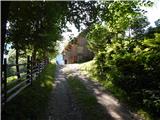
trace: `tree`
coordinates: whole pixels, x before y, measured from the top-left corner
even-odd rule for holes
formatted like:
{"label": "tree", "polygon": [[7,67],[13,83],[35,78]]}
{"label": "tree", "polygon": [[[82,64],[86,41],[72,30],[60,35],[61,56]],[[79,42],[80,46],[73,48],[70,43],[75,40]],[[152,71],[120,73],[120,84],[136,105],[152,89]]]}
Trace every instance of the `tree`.
{"label": "tree", "polygon": [[[105,24],[101,25],[102,23],[96,24],[98,25],[93,25],[92,29],[89,35],[90,36],[89,38],[91,43],[89,44],[95,44],[93,48],[96,48],[96,43],[98,48],[99,44],[100,44],[104,46],[106,45],[103,43],[111,43],[111,41],[118,40],[116,41],[123,42],[120,40],[123,40],[125,36],[126,31],[128,31],[128,29],[132,29],[133,32],[134,30],[135,36],[137,33],[137,37],[140,33],[137,31],[140,31],[147,25],[145,24],[140,25],[142,21],[147,19],[142,15],[140,8],[138,6],[138,2],[134,1],[127,2],[127,1],[118,1],[114,2],[106,2],[102,3],[106,7],[106,12],[105,12],[102,14],[100,14],[102,19],[102,22]],[[141,20],[141,22],[139,22],[140,18]],[[98,36],[100,37],[97,37]],[[96,42],[97,41],[99,42]]]}
{"label": "tree", "polygon": [[2,6],[2,12],[1,10],[2,16],[1,15],[2,19],[1,23],[2,29],[1,27],[2,33],[1,46],[1,66],[3,64],[3,60],[4,50],[5,39],[6,31],[6,26],[8,18],[9,9],[10,3],[9,1],[5,2],[4,1],[0,3],[3,3],[1,4]]}
{"label": "tree", "polygon": [[145,34],[145,38],[147,38],[151,39],[155,38],[155,33],[160,33],[160,29],[159,22],[160,20],[159,19],[155,21],[156,27],[150,27],[146,30]]}
{"label": "tree", "polygon": [[[15,47],[17,50],[20,44],[21,45],[23,46],[24,50],[29,49],[33,50],[32,51],[32,55],[34,60],[36,60],[36,56],[42,54],[44,54],[40,56],[46,56],[47,52],[52,50],[53,51],[56,44],[56,41],[61,38],[61,35],[63,28],[67,27],[65,25],[68,21],[75,24],[78,29],[80,29],[80,23],[82,23],[85,25],[89,25],[97,20],[98,9],[99,9],[97,2],[89,1],[91,2],[86,2],[82,1],[74,2],[70,1],[72,2],[12,2],[10,9],[10,18],[9,20],[11,24],[11,28],[10,31],[14,34],[10,34],[10,38],[12,37],[11,43],[12,42],[16,44],[12,47]],[[20,38],[18,39],[14,39],[13,40],[13,36],[17,34]]]}
{"label": "tree", "polygon": [[[32,53],[35,60],[37,51],[43,51],[42,54],[46,54],[44,53],[48,51],[46,51],[48,46],[52,46],[52,49],[54,49],[56,40],[59,39],[60,35],[59,23],[60,21],[59,20],[62,14],[58,13],[58,15],[55,11],[55,9],[58,9],[59,5],[57,7],[57,3],[54,3],[54,6],[53,5],[53,3],[43,2],[12,2],[10,9],[10,16],[9,21],[11,26],[10,27],[10,31],[9,29],[10,34],[8,38],[9,42],[11,42],[13,47],[18,50],[24,50],[29,49],[33,50]],[[53,9],[54,8],[54,12],[53,14]],[[51,14],[52,11],[52,16]]]}
{"label": "tree", "polygon": [[[139,7],[140,2],[136,1],[129,2],[127,1],[113,1],[108,4],[104,2],[104,6],[107,6],[107,11],[102,14],[102,21],[98,24],[94,24],[90,29],[88,36],[89,44],[91,49],[95,54],[95,62],[97,75],[99,80],[103,80],[103,83],[110,83],[119,88],[127,96],[126,98],[131,104],[133,101],[133,105],[145,107],[144,108],[148,111],[155,116],[159,116],[160,109],[160,101],[159,103],[160,95],[158,94],[160,91],[159,87],[160,85],[159,78],[160,78],[159,74],[160,70],[160,41],[159,28],[157,27],[149,29],[147,33],[144,34],[144,30],[148,23],[147,18],[143,15],[143,11]],[[125,35],[130,29],[130,36]]]}
{"label": "tree", "polygon": [[146,16],[145,16],[141,14],[140,15],[134,18],[132,24],[131,22],[131,27],[129,27],[133,30],[132,35],[133,35],[135,40],[143,40],[144,38],[145,29],[149,24],[149,23]]}
{"label": "tree", "polygon": [[[26,17],[27,12],[24,10],[29,9],[27,4],[25,7],[25,4],[21,2],[17,3],[11,2],[10,7],[9,18],[8,18],[10,25],[10,27],[8,31],[9,31],[9,34],[7,38],[7,42],[10,42],[12,45],[12,49],[13,47],[16,51],[16,64],[19,64],[19,61],[20,51],[22,51],[26,52],[27,44],[26,40],[28,37],[29,27],[28,22],[26,22],[28,19]],[[16,66],[17,73],[17,77],[20,78],[19,67],[20,66]]]}
{"label": "tree", "polygon": [[90,26],[94,23],[100,20],[98,18],[99,15],[98,15],[100,11],[103,11],[100,8],[100,4],[96,1],[87,1],[89,2],[81,1],[72,1],[70,2],[69,2],[68,6],[68,10],[66,18],[70,23],[74,23],[76,27],[80,30],[82,25],[85,25],[86,27]]}
{"label": "tree", "polygon": [[156,27],[160,27],[160,19],[159,19],[155,21],[155,23]]}

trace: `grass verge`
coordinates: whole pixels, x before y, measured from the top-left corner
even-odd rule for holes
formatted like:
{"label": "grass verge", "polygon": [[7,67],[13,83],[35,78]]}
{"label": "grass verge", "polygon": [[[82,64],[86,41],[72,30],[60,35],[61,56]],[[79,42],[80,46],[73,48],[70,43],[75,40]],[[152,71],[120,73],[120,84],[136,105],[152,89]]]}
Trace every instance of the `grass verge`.
{"label": "grass verge", "polygon": [[54,81],[55,77],[54,74],[56,66],[55,64],[50,64],[46,66],[46,67],[36,80],[34,81],[33,82],[32,86],[30,86],[25,89],[9,102],[8,102],[6,107],[7,113],[7,120],[44,120],[45,115],[45,111],[48,103],[48,98],[50,93],[52,89],[52,85]]}
{"label": "grass verge", "polygon": [[100,104],[98,104],[96,97],[90,93],[80,80],[79,80],[75,77],[69,77],[68,80],[69,85],[73,93],[73,95],[74,95],[78,105],[80,106],[80,108],[82,111],[85,117],[84,119],[89,120],[105,120],[106,118],[104,110]]}

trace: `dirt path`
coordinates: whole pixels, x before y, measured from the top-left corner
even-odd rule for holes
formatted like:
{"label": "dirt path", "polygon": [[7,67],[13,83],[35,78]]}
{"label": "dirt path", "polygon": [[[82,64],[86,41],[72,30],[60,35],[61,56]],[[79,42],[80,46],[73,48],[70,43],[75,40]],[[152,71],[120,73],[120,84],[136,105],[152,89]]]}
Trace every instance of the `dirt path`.
{"label": "dirt path", "polygon": [[104,91],[102,86],[98,83],[92,81],[87,78],[79,73],[78,70],[78,68],[76,64],[69,64],[71,65],[66,65],[61,67],[57,67],[56,78],[55,85],[50,97],[48,111],[47,120],[84,120],[85,117],[84,117],[79,109],[79,108],[75,103],[72,95],[66,80],[65,78],[65,74],[67,74],[67,73],[74,76],[78,76],[91,93],[93,93],[96,97],[99,103],[106,109],[106,113],[112,118],[108,120],[140,120],[137,116],[132,113],[123,105],[119,103],[117,99],[112,96],[109,92]]}
{"label": "dirt path", "polygon": [[106,90],[104,91],[103,87],[97,82],[96,82],[89,80],[88,79],[88,78],[82,75],[78,72],[79,70],[77,64],[69,64],[71,65],[67,65],[64,71],[69,72],[74,76],[78,76],[84,84],[88,89],[91,92],[95,95],[98,101],[98,103],[99,103],[106,108],[106,112],[108,112],[110,116],[111,116],[113,120],[142,120],[135,114],[134,114],[128,110],[129,109],[125,107],[125,106],[118,102],[118,100],[111,95],[112,94],[106,91]]}
{"label": "dirt path", "polygon": [[57,67],[56,78],[54,87],[52,92],[50,96],[48,108],[48,112],[47,118],[48,116],[47,120],[82,120],[82,116],[81,113],[78,108],[74,102],[70,93],[70,91],[62,70],[61,67]]}

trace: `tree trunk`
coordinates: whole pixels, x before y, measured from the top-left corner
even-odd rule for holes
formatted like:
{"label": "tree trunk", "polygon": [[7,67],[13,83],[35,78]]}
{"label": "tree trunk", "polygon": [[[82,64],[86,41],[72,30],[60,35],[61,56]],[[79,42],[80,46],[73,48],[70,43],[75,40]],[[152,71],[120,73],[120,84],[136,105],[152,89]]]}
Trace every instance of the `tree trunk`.
{"label": "tree trunk", "polygon": [[16,49],[16,62],[17,66],[16,64],[17,77],[19,80],[20,76],[20,74],[19,71],[20,73],[19,68],[19,64],[18,66],[19,62],[18,63],[19,59],[19,51],[20,50]]}
{"label": "tree trunk", "polygon": [[129,38],[131,38],[131,28],[129,28]]}
{"label": "tree trunk", "polygon": [[1,3],[2,8],[1,11],[2,9],[1,14],[1,21],[2,19],[1,24],[1,28],[2,26],[1,31],[2,29],[1,38],[1,66],[3,64],[4,50],[5,38],[6,30],[6,26],[8,18],[9,10],[9,6],[10,2],[8,1],[4,1],[2,2]]}
{"label": "tree trunk", "polygon": [[[9,6],[10,2],[8,1],[5,1],[1,2],[1,68],[4,69],[2,67],[4,55],[4,48],[5,40],[6,28],[7,20],[8,20]],[[2,119],[6,119],[6,115],[7,117],[6,112],[6,107],[2,110],[1,115],[2,115]],[[2,77],[2,71],[4,70],[1,70],[1,79]]]}
{"label": "tree trunk", "polygon": [[36,56],[37,50],[34,48],[32,55],[33,65],[37,64],[36,63]]}

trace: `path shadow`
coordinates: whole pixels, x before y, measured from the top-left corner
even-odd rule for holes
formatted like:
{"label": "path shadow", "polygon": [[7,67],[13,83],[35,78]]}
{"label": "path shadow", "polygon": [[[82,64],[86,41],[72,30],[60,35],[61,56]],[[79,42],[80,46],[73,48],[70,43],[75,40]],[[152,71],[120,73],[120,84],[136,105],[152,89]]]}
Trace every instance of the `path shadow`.
{"label": "path shadow", "polygon": [[75,77],[81,81],[82,81],[82,82],[88,89],[91,93],[95,95],[100,106],[104,108],[102,109],[105,109],[107,117],[108,116],[107,120],[140,120],[140,118],[138,118],[138,116],[131,112],[125,105],[121,103],[115,98],[113,96],[110,92],[104,89],[98,82],[90,80],[89,78],[80,74],[79,74],[77,69],[71,70],[70,69],[70,74],[68,75],[71,75]]}

